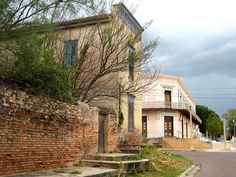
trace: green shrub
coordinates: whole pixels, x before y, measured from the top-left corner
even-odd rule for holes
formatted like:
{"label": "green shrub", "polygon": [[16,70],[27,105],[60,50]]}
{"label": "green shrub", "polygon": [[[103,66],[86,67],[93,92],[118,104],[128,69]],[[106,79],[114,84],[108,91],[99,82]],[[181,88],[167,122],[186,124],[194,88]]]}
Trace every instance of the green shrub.
{"label": "green shrub", "polygon": [[73,170],[75,171],[70,171],[69,174],[81,174],[83,172],[79,170]]}
{"label": "green shrub", "polygon": [[73,101],[72,92],[72,84],[69,78],[69,74],[70,70],[65,68],[56,62],[56,60],[53,55],[55,53],[48,47],[44,47],[44,41],[48,40],[49,36],[45,34],[46,35],[32,35],[28,37],[21,38],[16,40],[17,45],[19,48],[17,49],[15,54],[17,58],[11,70],[8,74],[9,77],[16,80],[21,81],[28,84],[32,86],[36,92],[62,101],[66,101],[71,102]]}
{"label": "green shrub", "polygon": [[56,169],[52,172],[59,173],[65,173],[67,171],[65,169],[61,168],[57,169]]}
{"label": "green shrub", "polygon": [[75,167],[80,167],[81,166],[81,162],[77,162],[72,165]]}

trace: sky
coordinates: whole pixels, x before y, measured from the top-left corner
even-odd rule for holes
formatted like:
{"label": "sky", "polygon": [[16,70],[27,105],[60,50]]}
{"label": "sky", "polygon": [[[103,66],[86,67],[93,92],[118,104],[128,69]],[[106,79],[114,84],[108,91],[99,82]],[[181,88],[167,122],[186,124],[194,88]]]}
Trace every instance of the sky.
{"label": "sky", "polygon": [[150,20],[154,21],[144,34],[147,39],[159,38],[159,45],[152,60],[153,64],[160,67],[160,72],[164,74],[175,75],[180,77],[198,104],[205,105],[217,112],[220,116],[230,108],[236,108],[236,0],[127,0],[128,7],[132,4],[135,8],[134,17],[143,25]]}

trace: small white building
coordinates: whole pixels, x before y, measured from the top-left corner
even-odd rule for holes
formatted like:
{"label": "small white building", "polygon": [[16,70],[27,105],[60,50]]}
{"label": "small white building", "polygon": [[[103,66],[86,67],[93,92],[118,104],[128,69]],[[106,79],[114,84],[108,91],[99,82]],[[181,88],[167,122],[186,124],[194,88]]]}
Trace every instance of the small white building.
{"label": "small white building", "polygon": [[[148,86],[150,88],[145,90],[147,91],[143,91],[142,100],[142,133],[143,137],[150,138],[168,138],[172,137],[181,138],[186,138],[197,137],[199,133],[198,125],[201,123],[201,119],[196,115],[196,104],[193,98],[188,91],[181,80],[177,76],[161,75],[156,76],[153,84]],[[143,79],[149,79],[148,77]]]}

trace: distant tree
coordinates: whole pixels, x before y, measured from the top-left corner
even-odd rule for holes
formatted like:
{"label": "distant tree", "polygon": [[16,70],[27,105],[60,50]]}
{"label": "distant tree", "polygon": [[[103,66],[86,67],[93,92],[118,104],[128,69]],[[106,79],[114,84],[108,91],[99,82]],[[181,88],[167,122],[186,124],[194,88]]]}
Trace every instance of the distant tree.
{"label": "distant tree", "polygon": [[207,129],[207,121],[210,116],[213,117],[214,114],[214,117],[218,117],[216,118],[220,120],[220,118],[218,114],[214,111],[203,105],[197,105],[196,108],[196,114],[202,119],[202,123],[199,127],[201,132],[204,133],[206,133]]}
{"label": "distant tree", "polygon": [[206,121],[208,117],[209,113],[209,110],[206,106],[202,105],[197,105],[196,108],[196,114],[201,118],[202,122],[203,123],[199,125],[200,131],[203,133],[207,132],[206,131]]}
{"label": "distant tree", "polygon": [[211,134],[213,139],[215,139],[221,135],[222,135],[223,131],[223,123],[220,119],[218,115],[214,113],[210,113],[208,116],[207,120],[206,121],[206,127],[207,131]]}
{"label": "distant tree", "polygon": [[229,130],[231,134],[232,136],[234,132],[234,129],[233,124],[234,126],[233,120],[235,120],[236,122],[236,108],[230,108],[232,109],[228,109],[226,112],[226,114],[225,112],[223,116],[226,120],[228,128],[229,126]]}

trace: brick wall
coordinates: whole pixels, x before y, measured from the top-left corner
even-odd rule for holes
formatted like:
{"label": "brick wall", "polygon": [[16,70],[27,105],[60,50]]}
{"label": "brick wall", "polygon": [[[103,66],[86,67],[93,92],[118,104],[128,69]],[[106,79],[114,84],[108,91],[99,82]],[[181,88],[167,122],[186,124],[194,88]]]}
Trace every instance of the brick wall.
{"label": "brick wall", "polygon": [[[77,105],[72,105],[65,103],[50,100],[30,94],[28,94],[24,91],[19,90],[19,88],[10,87],[0,82],[0,165],[0,176],[5,175],[51,168],[69,165],[74,162],[77,158],[81,158],[83,155],[96,153],[98,149],[98,121],[99,109],[90,107],[86,104],[80,103]],[[116,116],[108,120],[108,130],[110,134],[108,137],[108,148],[110,152],[115,149],[117,140],[116,121]]]}

